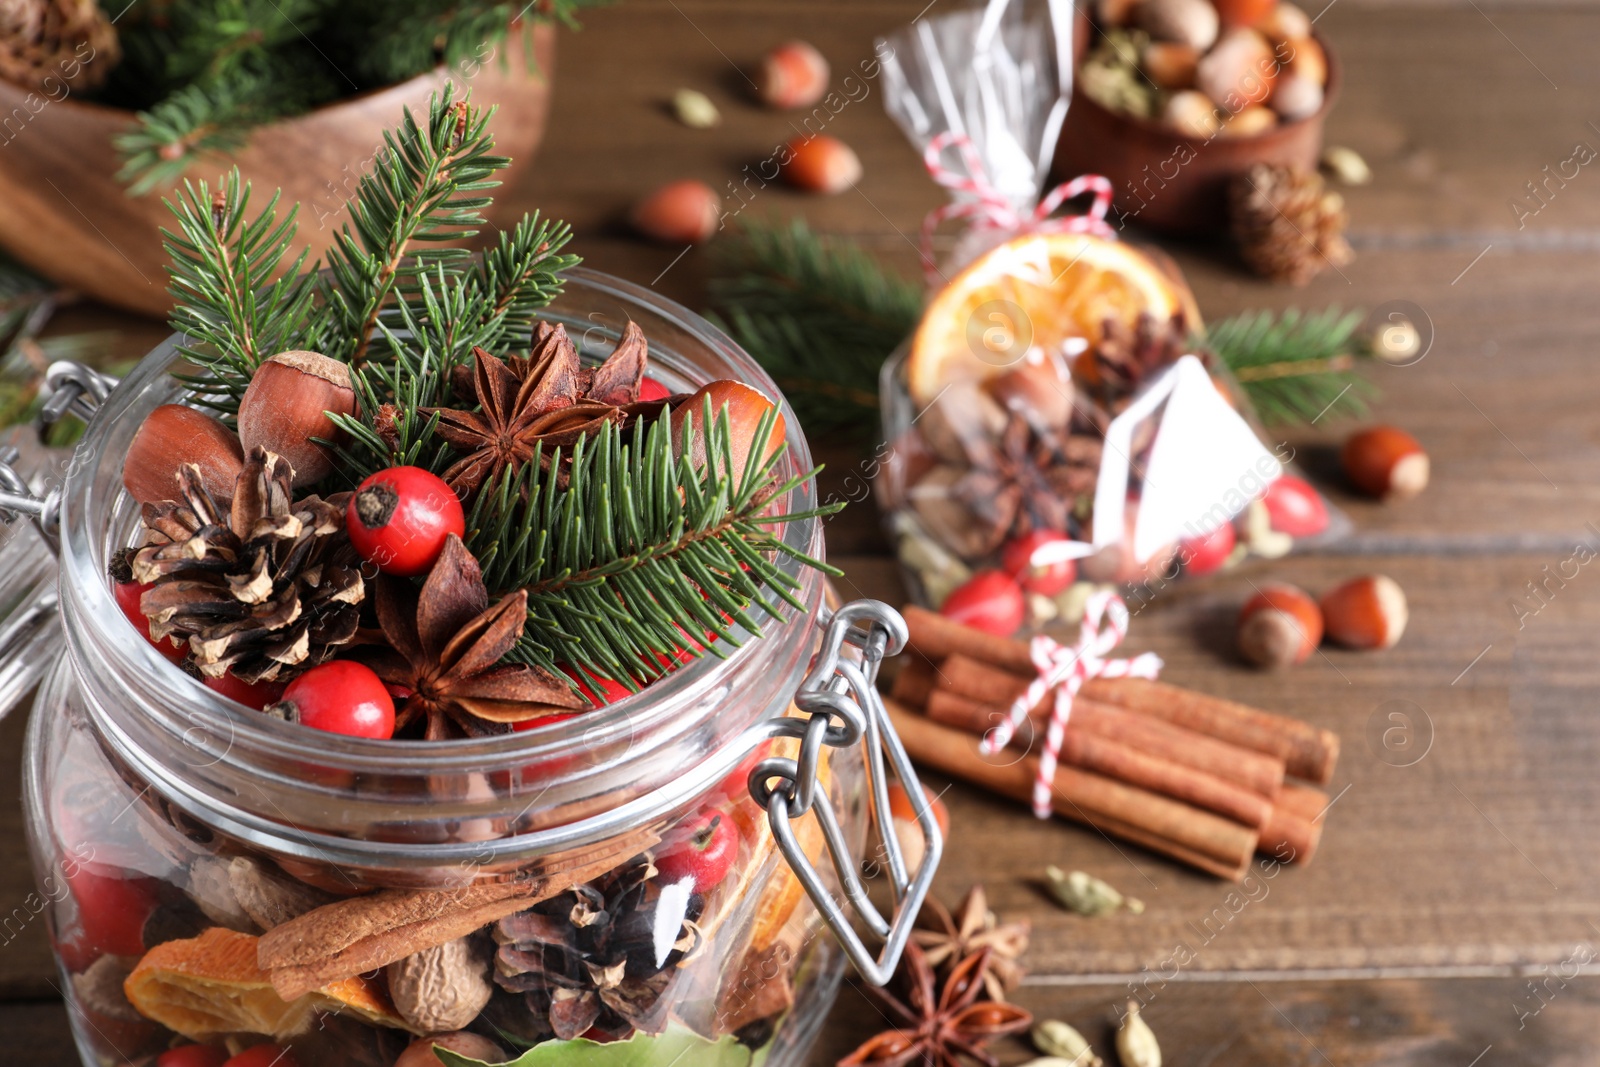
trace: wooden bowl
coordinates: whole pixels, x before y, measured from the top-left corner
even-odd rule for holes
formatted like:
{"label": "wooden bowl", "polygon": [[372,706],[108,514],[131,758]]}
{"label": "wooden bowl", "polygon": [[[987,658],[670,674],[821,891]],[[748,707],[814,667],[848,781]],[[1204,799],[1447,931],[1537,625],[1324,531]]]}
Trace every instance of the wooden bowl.
{"label": "wooden bowl", "polygon": [[[0,116],[13,116],[0,139],[0,246],[29,268],[62,285],[121,309],[164,318],[171,304],[159,228],[175,223],[159,192],[132,197],[114,176],[121,165],[112,138],[133,124],[132,112],[70,98],[51,102],[0,79]],[[315,258],[324,254],[345,218],[344,207],[383,141],[382,134],[400,121],[404,108],[425,117],[431,95],[452,77],[461,87],[461,74],[440,69],[387,88],[371,91],[254,130],[245,146],[228,159],[201,159],[185,176],[212,181],[234,163],[254,186],[251,209],[259,210],[275,188],[284,191],[280,210],[299,202],[298,240]],[[476,104],[500,107],[493,124],[497,152],[515,161],[500,177],[508,183],[530,160],[542,138],[548,114],[555,31],[542,23],[532,28],[536,64],[486,62],[466,84]],[[491,223],[511,222],[489,208]],[[15,116],[29,116],[18,131]]]}
{"label": "wooden bowl", "polygon": [[1308,170],[1316,168],[1321,151],[1324,121],[1337,97],[1342,77],[1338,60],[1325,38],[1314,33],[1327,58],[1327,81],[1322,107],[1313,115],[1252,136],[1204,140],[1187,137],[1158,122],[1111,111],[1082,93],[1076,80],[1052,169],[1054,180],[1064,181],[1088,172],[1108,177],[1114,188],[1113,220],[1120,226],[1123,221],[1170,233],[1195,235],[1219,232],[1227,227],[1227,199],[1230,182],[1259,162]]}

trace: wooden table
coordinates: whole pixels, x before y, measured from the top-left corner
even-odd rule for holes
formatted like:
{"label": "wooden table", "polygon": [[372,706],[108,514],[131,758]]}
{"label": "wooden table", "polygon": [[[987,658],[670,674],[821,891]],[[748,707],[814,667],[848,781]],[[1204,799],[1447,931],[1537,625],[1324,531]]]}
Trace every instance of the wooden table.
{"label": "wooden table", "polygon": [[[1354,500],[1325,480],[1358,532],[1335,549],[1172,587],[1140,613],[1132,643],[1159,651],[1173,680],[1305,717],[1341,733],[1345,746],[1321,854],[1313,866],[1235,889],[1075,827],[1035,822],[1015,807],[957,784],[947,792],[954,828],[937,889],[949,899],[981,880],[1001,916],[1031,918],[1035,933],[1020,1001],[1040,1016],[1068,1019],[1105,1049],[1114,1007],[1138,984],[1172,1067],[1407,1064],[1447,1067],[1591,1064],[1600,1059],[1600,983],[1592,977],[1600,934],[1600,779],[1591,772],[1600,748],[1593,688],[1600,683],[1600,573],[1587,568],[1537,601],[1528,592],[1583,545],[1600,547],[1600,427],[1592,355],[1600,341],[1600,177],[1584,169],[1531,215],[1511,207],[1581,144],[1600,145],[1600,70],[1591,59],[1600,10],[1555,3],[1382,5],[1346,0],[1328,5],[1318,24],[1342,55],[1347,83],[1327,136],[1362,152],[1377,174],[1372,186],[1347,191],[1357,261],[1298,292],[1257,282],[1214,246],[1171,246],[1212,319],[1246,308],[1411,301],[1432,321],[1433,345],[1419,364],[1370,372],[1385,394],[1378,414],[1411,428],[1432,451],[1435,484],[1417,501],[1391,508]],[[562,39],[551,131],[532,180],[512,195],[575,224],[587,262],[699,306],[707,253],[641,245],[618,221],[633,198],[666,179],[697,175],[719,188],[793,134],[784,117],[746,105],[736,64],[797,33],[817,43],[841,72],[870,55],[872,37],[916,16],[926,0],[630,0]],[[1269,575],[1317,589],[1372,569],[1393,575],[1410,593],[1413,620],[1401,646],[1386,654],[1327,653],[1287,676],[1252,673],[1231,659],[1231,616],[1251,583]],[[762,216],[802,213],[820,230],[850,235],[908,273],[917,260],[909,235],[941,198],[882,109],[878,85],[829,127],[859,150],[867,171],[859,189],[825,200],[763,187],[744,210]],[[41,929],[12,923],[0,937],[0,1019],[14,1062],[40,1067],[75,1064]],[[869,505],[832,522],[829,558],[846,568],[845,592],[898,601],[901,587]],[[1088,921],[1052,907],[1038,885],[1045,862],[1091,870],[1145,900],[1146,913]],[[846,991],[813,1059],[827,1065],[883,1024],[859,993]],[[709,91],[726,116],[719,131],[689,131],[669,118],[662,101],[685,84]],[[0,869],[0,918],[30,892],[15,805],[1,814],[15,861]],[[1372,737],[1394,710],[1409,714],[1425,756],[1402,767]],[[1322,475],[1345,426],[1288,435],[1310,471]],[[81,309],[68,326],[101,317],[120,328],[119,347],[137,354],[162,330]],[[848,450],[821,448],[834,489],[860,460]],[[24,718],[15,714],[0,730],[16,752]],[[1023,1044],[1000,1045],[1006,1063],[1030,1058]],[[1194,956],[1184,967],[1167,965],[1180,945]]]}

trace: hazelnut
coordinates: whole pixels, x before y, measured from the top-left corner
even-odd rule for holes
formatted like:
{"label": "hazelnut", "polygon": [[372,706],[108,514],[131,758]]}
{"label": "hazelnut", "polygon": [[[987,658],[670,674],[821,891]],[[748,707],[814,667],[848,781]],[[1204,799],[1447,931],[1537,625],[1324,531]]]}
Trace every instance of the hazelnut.
{"label": "hazelnut", "polygon": [[1221,125],[1221,119],[1216,106],[1206,94],[1195,90],[1185,90],[1173,94],[1168,100],[1163,113],[1163,119],[1167,125],[1187,137],[1199,140],[1207,140],[1216,135]]}
{"label": "hazelnut", "polygon": [[781,173],[790,184],[801,190],[831,195],[841,192],[855,185],[861,178],[863,170],[859,157],[847,144],[834,137],[819,134],[794,138],[786,147],[780,165]]}
{"label": "hazelnut", "polygon": [[1057,360],[1046,359],[1038,361],[1024,361],[988,383],[989,394],[1007,410],[1020,416],[1038,430],[1065,430],[1073,414],[1074,388],[1069,371]]}
{"label": "hazelnut", "polygon": [[1139,0],[1094,0],[1095,22],[1102,29],[1127,27],[1134,19]]}
{"label": "hazelnut", "polygon": [[1339,644],[1355,649],[1381,649],[1393,647],[1401,637],[1408,619],[1408,606],[1403,590],[1393,579],[1382,575],[1367,575],[1352,580],[1325,595],[1320,604],[1328,636]]}
{"label": "hazelnut", "polygon": [[1270,96],[1271,82],[1281,65],[1271,46],[1259,33],[1251,29],[1242,28],[1228,31],[1197,64],[1196,85],[1213,101],[1234,114],[1248,105],[1262,103]]}
{"label": "hazelnut", "polygon": [[343,435],[329,416],[354,414],[356,402],[347,364],[310,351],[288,351],[272,356],[257,367],[240,403],[238,415],[239,439],[247,452],[259,446],[286,458],[294,470],[294,486],[298,488],[318,482],[334,471],[335,457],[313,438],[336,441]]}
{"label": "hazelnut", "polygon": [[1158,88],[1169,91],[1193,88],[1200,54],[1198,49],[1188,44],[1171,42],[1152,42],[1145,49],[1140,61],[1140,66],[1148,77]]}
{"label": "hazelnut", "polygon": [[1324,94],[1321,84],[1294,73],[1289,73],[1277,78],[1270,102],[1271,108],[1286,121],[1298,121],[1314,115],[1323,106]]}
{"label": "hazelnut", "polygon": [[759,98],[770,107],[781,109],[808,107],[817,103],[826,93],[830,75],[829,64],[818,50],[804,41],[792,40],[777,46],[767,53],[755,74],[756,91]]}
{"label": "hazelnut", "polygon": [[131,496],[142,504],[152,504],[178,497],[177,474],[183,464],[193,464],[199,469],[203,486],[218,503],[230,500],[244,460],[239,437],[218,419],[182,405],[170,404],[153,409],[135,434],[124,461],[123,484]]}
{"label": "hazelnut", "polygon": [[663,185],[636,203],[629,214],[630,223],[641,234],[658,242],[675,245],[704,243],[718,230],[721,218],[721,199],[711,187],[700,181],[686,179]]}
{"label": "hazelnut", "polygon": [[[899,781],[892,781],[887,788],[887,796],[894,832],[902,853],[908,872],[915,872],[920,866],[925,854],[925,838],[921,827],[917,820],[917,812],[905,787]],[[946,805],[929,787],[923,785],[928,811],[932,816],[942,836],[947,836],[949,829],[949,814]]]}
{"label": "hazelnut", "polygon": [[1341,453],[1342,464],[1351,482],[1364,493],[1386,501],[1403,500],[1417,495],[1427,486],[1430,470],[1429,457],[1414,437],[1392,426],[1377,426],[1354,434],[1347,440]]}
{"label": "hazelnut", "polygon": [[1219,136],[1230,138],[1254,136],[1274,128],[1278,121],[1277,115],[1268,107],[1253,105],[1245,108],[1223,121],[1219,131]]}
{"label": "hazelnut", "polygon": [[1250,663],[1263,667],[1278,668],[1300,663],[1307,659],[1320,643],[1324,628],[1323,614],[1312,598],[1298,587],[1282,583],[1264,585],[1242,608],[1238,620],[1237,646],[1241,656]]}
{"label": "hazelnut", "polygon": [[[671,421],[675,451],[681,448],[684,421],[688,421],[697,426],[690,455],[696,465],[704,465],[706,461],[704,430],[702,423],[706,398],[711,400],[713,423],[726,411],[729,429],[732,476],[736,479],[742,478],[761,419],[775,404],[758,390],[735,380],[717,380],[689,395],[674,408]],[[769,458],[785,444],[786,422],[780,410],[767,440],[764,458]]]}
{"label": "hazelnut", "polygon": [[1264,18],[1254,27],[1269,40],[1276,43],[1290,39],[1309,37],[1313,26],[1309,17],[1302,9],[1284,0],[1280,0]]}
{"label": "hazelnut", "polygon": [[436,1046],[468,1058],[489,1063],[500,1063],[505,1057],[505,1051],[490,1039],[469,1031],[457,1031],[448,1033],[420,1037],[414,1040],[395,1061],[394,1067],[442,1067],[442,1061],[435,1051]]}
{"label": "hazelnut", "polygon": [[1221,26],[1226,29],[1242,26],[1253,27],[1259,25],[1271,12],[1276,5],[1276,0],[1212,0],[1218,11]]}
{"label": "hazelnut", "polygon": [[1135,12],[1135,21],[1156,40],[1176,42],[1189,45],[1203,52],[1217,40],[1219,20],[1216,8],[1207,0],[1142,0]]}
{"label": "hazelnut", "polygon": [[1325,52],[1317,39],[1307,36],[1290,39],[1275,51],[1286,72],[1306,79],[1321,87],[1327,82],[1327,64]]}

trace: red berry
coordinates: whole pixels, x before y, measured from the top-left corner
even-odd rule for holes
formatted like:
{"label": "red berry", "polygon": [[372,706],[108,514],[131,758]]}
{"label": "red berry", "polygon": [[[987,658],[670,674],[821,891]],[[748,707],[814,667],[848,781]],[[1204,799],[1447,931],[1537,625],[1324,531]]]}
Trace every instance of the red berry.
{"label": "red berry", "polygon": [[673,395],[663,384],[651,377],[643,377],[640,383],[639,398],[640,402],[661,400],[666,399]]}
{"label": "red berry", "polygon": [[175,662],[183,660],[189,652],[187,645],[175,644],[170,638],[157,641],[151,636],[149,619],[143,612],[140,606],[142,595],[154,586],[150,583],[127,582],[113,582],[112,591],[119,608],[144,639],[155,647],[167,658]]}
{"label": "red berry", "polygon": [[1065,560],[1036,567],[1032,562],[1033,552],[1043,545],[1071,541],[1065,534],[1047,530],[1036,530],[1008,542],[1002,550],[1002,566],[1006,573],[1019,582],[1024,591],[1053,597],[1068,588],[1076,579],[1077,567],[1075,560]]}
{"label": "red berry", "polygon": [[511,729],[515,732],[524,732],[574,718],[581,713],[573,712],[562,712],[517,722],[511,724]]}
{"label": "red berry", "polygon": [[282,699],[267,708],[267,712],[315,729],[348,736],[376,739],[391,739],[395,726],[395,712],[393,700],[381,679],[370,668],[352,661],[336,660],[313,668],[298,677],[284,690]]}
{"label": "red berry", "polygon": [[662,883],[674,883],[686,878],[692,878],[695,891],[706,892],[722,882],[733,865],[738,851],[739,837],[736,827],[724,814],[709,809],[697,813],[679,827],[655,861]]}
{"label": "red berry", "polygon": [[166,1051],[156,1058],[154,1067],[222,1067],[229,1059],[226,1050],[218,1047],[203,1045],[186,1045]]}
{"label": "red berry", "polygon": [[84,865],[71,870],[67,881],[76,910],[76,926],[64,934],[65,953],[86,963],[103,954],[141,956],[145,950],[143,929],[157,903],[149,883],[143,878],[120,877],[120,871],[100,865]]}
{"label": "red berry", "polygon": [[252,1047],[226,1060],[221,1067],[298,1067],[298,1061],[290,1050],[276,1044],[264,1044]]}
{"label": "red berry", "polygon": [[631,695],[630,690],[621,683],[613,680],[596,678],[569,665],[562,664],[559,668],[576,683],[580,693],[595,707],[605,706]]}
{"label": "red berry", "polygon": [[247,683],[230,673],[217,678],[204,678],[201,682],[207,687],[222,696],[259,711],[280,699],[285,687],[280,683],[264,681],[255,683]]}
{"label": "red berry", "polygon": [[1211,532],[1180,542],[1179,558],[1186,573],[1195,576],[1210,574],[1220,569],[1231,556],[1237,540],[1236,532],[1231,523],[1224,523]]}
{"label": "red berry", "polygon": [[1262,498],[1273,529],[1298,538],[1318,534],[1327,528],[1329,521],[1327,509],[1320,495],[1308,482],[1291,475],[1282,475],[1267,488]]}
{"label": "red berry", "polygon": [[390,468],[368,477],[351,497],[347,511],[347,529],[357,553],[386,573],[403,577],[419,575],[429,570],[444,548],[448,535],[465,536],[465,520],[460,500],[443,480],[422,468],[407,466]]}
{"label": "red berry", "polygon": [[1021,627],[1025,616],[1025,608],[1022,590],[1016,581],[1002,571],[988,570],[979,573],[949,594],[940,609],[941,614],[955,621],[976,629],[1001,636],[1011,636]]}

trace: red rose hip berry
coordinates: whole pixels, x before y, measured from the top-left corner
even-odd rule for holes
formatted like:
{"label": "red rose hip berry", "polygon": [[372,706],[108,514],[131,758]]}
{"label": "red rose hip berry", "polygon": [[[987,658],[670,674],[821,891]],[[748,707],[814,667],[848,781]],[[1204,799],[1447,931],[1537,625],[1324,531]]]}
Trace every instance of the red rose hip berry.
{"label": "red rose hip berry", "polygon": [[223,1067],[299,1067],[299,1062],[294,1056],[291,1050],[275,1044],[264,1044],[252,1047],[228,1059],[223,1063]]}
{"label": "red rose hip berry", "polygon": [[391,739],[395,726],[395,712],[393,700],[381,679],[369,667],[350,661],[336,660],[311,669],[289,684],[280,700],[265,709],[267,713],[316,729],[347,736],[375,739]]}
{"label": "red rose hip berry", "polygon": [[1021,586],[1010,576],[997,569],[980,572],[950,593],[940,608],[940,613],[956,622],[989,633],[1001,636],[1012,636],[1021,626],[1025,616],[1025,604]]}
{"label": "red rose hip berry", "polygon": [[225,1049],[216,1046],[198,1045],[186,1045],[163,1052],[155,1059],[155,1067],[223,1067],[229,1058]]}
{"label": "red rose hip berry", "polygon": [[668,845],[655,861],[662,883],[675,883],[687,878],[693,878],[693,887],[696,892],[705,892],[722,882],[733,865],[738,852],[739,836],[735,824],[722,813],[714,810],[705,810],[696,814],[679,827],[675,842]]}
{"label": "red rose hip berry", "polygon": [[1237,541],[1237,535],[1232,523],[1224,523],[1208,533],[1182,541],[1179,550],[1179,556],[1185,572],[1192,576],[1200,576],[1212,573],[1222,568],[1231,556]]}
{"label": "red rose hip berry", "polygon": [[1076,562],[1069,559],[1038,566],[1032,562],[1035,551],[1044,545],[1069,542],[1068,536],[1055,531],[1037,530],[1012,540],[1002,550],[1002,568],[1018,582],[1024,591],[1050,597],[1065,591],[1075,581],[1077,571]]}
{"label": "red rose hip berry", "polygon": [[1267,488],[1262,498],[1273,529],[1296,537],[1306,537],[1321,533],[1329,525],[1329,516],[1325,505],[1315,488],[1302,479],[1291,475],[1282,475]]}
{"label": "red rose hip berry", "polygon": [[347,529],[357,553],[386,573],[407,578],[427,572],[437,560],[449,535],[464,536],[465,523],[462,505],[452,489],[439,477],[419,467],[405,466],[382,470],[363,481],[351,498],[347,510]]}

